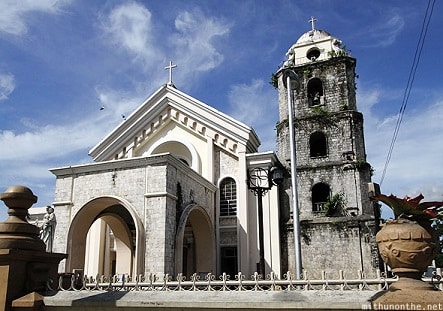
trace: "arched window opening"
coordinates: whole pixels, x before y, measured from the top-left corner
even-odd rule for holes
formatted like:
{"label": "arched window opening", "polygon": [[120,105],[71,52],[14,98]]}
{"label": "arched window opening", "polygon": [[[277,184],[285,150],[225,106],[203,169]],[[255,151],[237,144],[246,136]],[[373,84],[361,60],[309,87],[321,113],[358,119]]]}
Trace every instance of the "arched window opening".
{"label": "arched window opening", "polygon": [[318,78],[312,78],[308,83],[307,87],[308,97],[308,102],[309,106],[313,106],[323,104],[323,85],[322,81]]}
{"label": "arched window opening", "polygon": [[312,189],[312,206],[313,212],[323,212],[324,210],[325,203],[326,203],[330,194],[330,188],[328,184],[322,183],[317,183]]}
{"label": "arched window opening", "polygon": [[326,135],[322,132],[315,132],[311,134],[309,141],[310,153],[310,157],[322,157],[327,155],[327,142]]}
{"label": "arched window opening", "polygon": [[180,161],[185,164],[185,165],[189,167],[190,166],[187,160],[183,158],[180,158]]}
{"label": "arched window opening", "polygon": [[167,141],[156,147],[152,154],[169,153],[170,153],[177,158],[182,162],[188,166],[192,163],[192,156],[191,152],[185,145],[180,142],[174,141]]}
{"label": "arched window opening", "polygon": [[308,51],[306,56],[309,60],[314,61],[321,55],[319,54],[321,54],[319,49],[317,48],[313,48]]}
{"label": "arched window opening", "polygon": [[236,183],[234,179],[229,177],[223,180],[220,185],[220,216],[235,216],[237,212],[237,198]]}

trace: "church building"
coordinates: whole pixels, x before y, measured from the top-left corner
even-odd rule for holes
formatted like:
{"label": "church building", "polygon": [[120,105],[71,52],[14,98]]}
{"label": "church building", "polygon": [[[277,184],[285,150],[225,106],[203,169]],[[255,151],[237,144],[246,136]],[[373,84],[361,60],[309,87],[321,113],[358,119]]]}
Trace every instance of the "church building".
{"label": "church building", "polygon": [[[252,127],[232,118],[178,89],[173,83],[171,73],[169,82],[158,89],[118,126],[89,151],[93,163],[50,169],[57,179],[53,205],[57,219],[53,251],[70,255],[60,266],[60,272],[79,271],[87,276],[121,274],[132,276],[151,273],[189,276],[195,273],[203,275],[209,272],[219,275],[224,272],[234,277],[239,271],[247,275],[273,272],[279,277],[295,268],[294,243],[301,243],[302,270],[313,276],[325,271],[329,273],[345,270],[354,273],[359,270],[371,276],[377,267],[377,254],[374,241],[376,220],[368,196],[368,184],[371,178],[371,167],[366,161],[362,114],[357,111],[355,93],[355,60],[342,48],[341,41],[324,31],[315,29],[313,20],[312,29],[301,36],[289,50],[283,67],[274,75],[279,101],[279,118],[276,122],[278,151],[258,152],[260,141]],[[293,202],[291,195],[291,171],[287,89],[284,82],[285,69],[292,69],[299,78],[299,87],[293,90],[295,141],[297,160],[298,204],[295,208],[299,216],[300,236],[294,239]]]}

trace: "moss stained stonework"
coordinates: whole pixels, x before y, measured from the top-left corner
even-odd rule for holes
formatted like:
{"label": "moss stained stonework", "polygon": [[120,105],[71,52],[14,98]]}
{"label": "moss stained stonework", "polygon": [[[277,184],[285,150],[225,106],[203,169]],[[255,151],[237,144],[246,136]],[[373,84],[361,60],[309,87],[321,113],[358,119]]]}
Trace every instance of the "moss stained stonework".
{"label": "moss stained stonework", "polygon": [[[291,67],[300,78],[300,88],[293,92],[294,104],[294,123],[297,167],[298,201],[301,226],[302,265],[304,270],[310,275],[320,276],[322,270],[333,273],[339,270],[352,271],[362,270],[367,275],[374,275],[379,263],[375,240],[375,218],[372,205],[368,197],[367,184],[371,182],[371,167],[366,161],[366,157],[363,128],[363,115],[357,111],[355,73],[356,60],[348,56],[341,56],[322,61],[310,61],[305,64]],[[290,149],[287,90],[284,85],[282,71],[277,73],[279,94],[279,121],[277,125],[277,138],[278,154],[281,162],[290,172]],[[328,185],[330,197],[342,193],[345,203],[341,210],[330,217],[326,217],[326,211],[319,211],[314,208],[313,187],[319,184]],[[287,249],[289,257],[293,248],[291,198],[287,195],[283,200],[282,222],[287,224],[286,238],[282,249]],[[313,133],[321,133],[325,136],[326,153],[319,156],[312,155],[310,138]],[[314,103],[312,97],[312,84],[323,94]],[[283,193],[290,193],[290,182],[283,185]],[[288,270],[294,268],[289,265]],[[316,79],[314,84],[311,79]]]}

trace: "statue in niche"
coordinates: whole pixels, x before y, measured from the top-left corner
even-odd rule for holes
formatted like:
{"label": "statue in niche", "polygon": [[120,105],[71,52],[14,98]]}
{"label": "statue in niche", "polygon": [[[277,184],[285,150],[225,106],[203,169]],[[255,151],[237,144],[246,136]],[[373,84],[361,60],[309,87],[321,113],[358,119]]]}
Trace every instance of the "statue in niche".
{"label": "statue in niche", "polygon": [[56,217],[54,212],[54,208],[50,206],[47,206],[46,210],[46,214],[44,216],[42,225],[40,228],[40,237],[42,241],[46,244],[46,251],[48,252],[52,252],[52,248],[54,239],[56,223]]}

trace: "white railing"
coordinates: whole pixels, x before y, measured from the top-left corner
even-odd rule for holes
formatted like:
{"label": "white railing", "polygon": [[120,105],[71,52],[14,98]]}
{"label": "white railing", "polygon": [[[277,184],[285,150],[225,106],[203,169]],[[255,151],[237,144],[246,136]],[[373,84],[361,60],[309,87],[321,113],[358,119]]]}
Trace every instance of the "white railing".
{"label": "white railing", "polygon": [[125,275],[118,275],[111,277],[94,277],[75,278],[74,275],[67,275],[59,277],[59,282],[50,286],[49,290],[70,291],[80,291],[84,290],[89,291],[99,290],[116,291],[289,291],[302,290],[306,291],[313,290],[360,290],[373,290],[375,291],[388,289],[389,285],[397,280],[396,278],[385,278],[378,273],[376,278],[366,278],[360,271],[355,278],[346,278],[344,272],[340,271],[337,278],[327,278],[323,271],[321,279],[309,279],[306,272],[302,279],[296,279],[292,273],[288,272],[280,279],[273,273],[268,274],[264,280],[258,273],[254,273],[248,280],[240,271],[232,280],[229,275],[224,273],[217,278],[214,274],[208,273],[202,277],[198,274],[193,274],[188,280],[182,274],[178,274],[175,280],[169,275],[159,276],[154,274],[142,275],[132,278]]}
{"label": "white railing", "polygon": [[[232,280],[225,272],[217,278],[214,274],[208,273],[202,277],[195,273],[188,280],[180,272],[175,280],[169,275],[159,276],[152,274],[136,276],[134,279],[126,275],[117,275],[110,277],[101,276],[95,278],[91,277],[77,278],[73,275],[60,276],[58,283],[48,282],[48,290],[67,291],[92,291],[96,290],[117,291],[291,291],[300,290],[304,291],[315,290],[342,290],[356,290],[360,291],[367,290],[379,291],[388,289],[389,285],[397,281],[398,277],[386,278],[378,270],[375,278],[366,278],[360,270],[355,278],[346,278],[344,271],[340,270],[337,278],[327,278],[327,274],[322,270],[322,279],[309,279],[305,272],[302,279],[298,279],[290,272],[286,273],[281,280],[273,273],[268,274],[264,280],[256,271],[248,280],[240,271]],[[431,284],[438,290],[443,290],[442,269],[438,268],[431,277],[421,279]]]}

